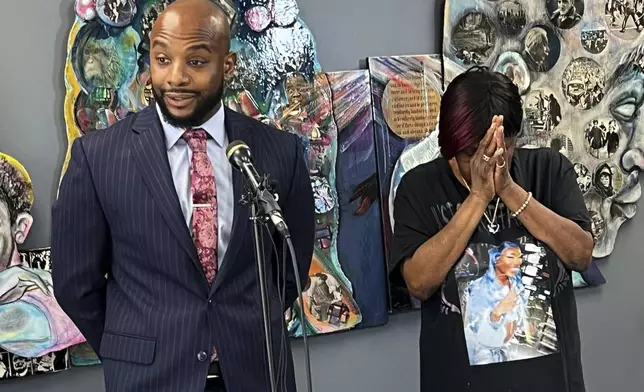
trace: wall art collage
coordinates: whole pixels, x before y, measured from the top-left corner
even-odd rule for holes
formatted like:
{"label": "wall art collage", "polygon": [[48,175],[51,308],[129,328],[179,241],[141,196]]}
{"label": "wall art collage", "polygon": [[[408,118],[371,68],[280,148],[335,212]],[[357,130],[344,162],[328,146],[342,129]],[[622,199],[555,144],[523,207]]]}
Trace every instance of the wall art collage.
{"label": "wall art collage", "polygon": [[[450,80],[476,63],[509,75],[523,94],[525,117],[520,145],[527,148],[546,147],[557,149],[573,161],[578,180],[593,219],[594,255],[598,260],[612,253],[620,226],[635,215],[635,204],[641,192],[637,174],[644,165],[644,139],[638,114],[644,95],[644,53],[639,32],[644,25],[644,0],[635,0],[631,9],[619,1],[567,0],[447,0],[444,4],[444,40],[441,54],[369,57],[365,69],[325,73],[317,59],[315,38],[302,18],[295,0],[214,0],[226,12],[234,29],[230,48],[239,54],[235,78],[228,83],[224,101],[228,107],[300,137],[306,149],[309,173],[315,197],[316,242],[302,304],[307,319],[301,320],[295,307],[284,314],[291,337],[386,325],[390,313],[419,307],[400,282],[389,282],[386,267],[392,233],[393,199],[402,176],[413,167],[439,157],[437,119],[442,92]],[[27,171],[17,160],[0,153],[0,222],[11,222],[0,227],[0,380],[101,363],[52,297],[49,249],[20,249],[32,224],[33,187]],[[64,114],[68,147],[60,178],[65,174],[72,140],[110,125],[154,103],[149,68],[149,33],[156,18],[173,0],[76,0],[66,49]],[[574,275],[575,287],[595,286],[606,282],[595,262],[589,272]]]}

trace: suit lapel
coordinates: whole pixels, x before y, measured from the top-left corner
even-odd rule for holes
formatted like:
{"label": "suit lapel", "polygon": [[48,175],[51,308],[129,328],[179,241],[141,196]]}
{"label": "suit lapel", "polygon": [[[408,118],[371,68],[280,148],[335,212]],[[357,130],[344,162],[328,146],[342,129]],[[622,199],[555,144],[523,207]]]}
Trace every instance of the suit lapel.
{"label": "suit lapel", "polygon": [[180,206],[170,169],[163,131],[158,116],[154,107],[148,107],[138,113],[133,125],[133,152],[145,182],[158,205],[159,209],[168,225],[203,277],[206,284],[207,282],[197,255],[197,251]]}
{"label": "suit lapel", "polygon": [[[244,189],[245,180],[242,174],[237,170],[233,168],[232,172],[233,180],[234,202],[234,209],[233,222],[231,230],[230,242],[227,249],[220,269],[217,274],[211,289],[211,294],[215,292],[229,273],[236,259],[241,247],[245,234],[247,230],[249,217],[248,212],[248,207],[244,206],[239,203],[241,199]],[[241,115],[225,107],[225,126],[228,139],[228,143],[238,140],[242,140],[252,147],[252,133],[245,130],[244,125],[241,121]]]}

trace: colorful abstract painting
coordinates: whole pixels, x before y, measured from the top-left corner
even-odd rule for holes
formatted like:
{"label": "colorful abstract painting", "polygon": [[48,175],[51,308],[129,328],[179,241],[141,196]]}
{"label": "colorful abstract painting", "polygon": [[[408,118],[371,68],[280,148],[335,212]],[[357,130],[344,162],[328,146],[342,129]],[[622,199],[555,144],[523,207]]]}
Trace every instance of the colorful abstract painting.
{"label": "colorful abstract painting", "polygon": [[[300,336],[304,325],[309,335],[343,330],[387,322],[380,306],[387,291],[383,276],[378,274],[384,269],[380,231],[374,223],[379,204],[375,179],[375,164],[364,156],[373,146],[370,131],[370,117],[363,117],[369,106],[369,80],[360,73],[334,77],[321,72],[313,35],[299,16],[299,8],[294,0],[217,0],[229,17],[233,30],[230,49],[238,54],[235,77],[227,82],[224,103],[230,108],[299,136],[306,151],[316,210],[316,239],[313,259],[308,281],[302,283],[305,288],[304,303],[307,319],[303,324],[298,317],[298,308],[288,310],[285,316],[291,336]],[[103,129],[153,103],[149,70],[149,33],[156,18],[172,1],[167,0],[117,1],[78,1],[75,8],[76,18],[69,35],[65,73],[67,90],[65,105],[68,147],[75,138],[98,129]],[[365,240],[355,232],[340,230],[340,221],[367,228],[370,239],[355,251],[353,239]],[[346,151],[339,152],[338,137],[353,137],[355,141],[345,141]],[[77,362],[84,363],[86,350],[75,349]],[[343,217],[342,208],[355,209]],[[346,122],[338,123],[334,116],[341,116]],[[370,172],[359,179],[351,175]],[[348,103],[360,103],[359,110]],[[334,93],[344,98],[334,100]]]}
{"label": "colorful abstract painting", "polygon": [[50,249],[19,250],[27,238],[34,222],[31,213],[34,201],[33,188],[29,174],[21,163],[7,154],[0,153],[0,379],[19,377],[62,370],[70,366],[68,347],[86,342],[83,336],[59,306],[54,297],[51,273]]}
{"label": "colorful abstract painting", "polygon": [[[644,163],[642,139],[643,125],[639,113],[643,101],[644,55],[641,17],[644,13],[644,3],[640,0],[625,2],[606,0],[551,0],[538,2],[521,0],[492,2],[481,0],[448,1],[445,6],[443,56],[467,68],[474,64],[482,64],[508,75],[518,86],[524,101],[524,127],[519,145],[528,148],[549,147],[559,151],[573,162],[577,175],[577,181],[591,215],[595,247],[592,255],[597,259],[611,255],[621,225],[635,215],[637,201],[642,193],[638,178]],[[590,269],[582,274],[574,274],[575,287],[592,286],[605,283],[604,278],[594,262]]]}
{"label": "colorful abstract painting", "polygon": [[[303,296],[307,318],[306,323],[308,333],[327,333],[357,327],[366,327],[383,324],[388,320],[387,301],[377,181],[375,175],[374,144],[370,100],[369,78],[365,70],[330,73],[316,73],[314,89],[330,93],[324,96],[314,93],[310,96],[329,100],[329,118],[333,123],[332,127],[337,130],[335,182],[337,194],[336,204],[339,209],[337,242],[338,260],[319,258],[317,249],[310,272],[309,285]],[[301,336],[301,322],[289,311],[287,318],[289,329],[296,336]],[[301,99],[296,111],[312,106]],[[327,228],[322,227],[323,239],[328,233]],[[318,225],[325,221],[318,219]]]}
{"label": "colorful abstract painting", "polygon": [[388,319],[388,300],[381,217],[381,201],[377,179],[370,82],[369,73],[365,70],[326,73],[331,88],[334,118],[338,129],[338,155],[336,167],[336,184],[340,209],[338,241],[338,254],[340,265],[352,285],[354,297],[358,305],[362,318],[359,328],[369,327],[386,323]]}
{"label": "colorful abstract painting", "polygon": [[[433,132],[436,128],[443,86],[442,67],[440,55],[419,55],[415,56],[400,56],[374,57],[367,59],[371,83],[378,182],[380,187],[381,209],[385,248],[385,257],[388,258],[393,224],[393,202],[397,185],[404,174],[415,166],[429,161],[438,156],[437,133]],[[394,311],[419,306],[419,302],[408,294],[405,283],[390,281],[390,308]]]}

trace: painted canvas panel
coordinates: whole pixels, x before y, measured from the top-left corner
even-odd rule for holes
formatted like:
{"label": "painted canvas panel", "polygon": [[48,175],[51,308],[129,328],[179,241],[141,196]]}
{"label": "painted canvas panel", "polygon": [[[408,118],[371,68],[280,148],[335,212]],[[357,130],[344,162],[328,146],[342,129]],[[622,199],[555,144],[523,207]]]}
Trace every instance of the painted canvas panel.
{"label": "painted canvas panel", "polygon": [[338,155],[336,167],[337,176],[336,181],[340,211],[338,239],[338,255],[340,264],[350,283],[363,320],[357,326],[361,328],[384,324],[388,319],[388,301],[381,218],[381,203],[377,179],[370,83],[368,70],[326,73],[331,88],[334,118],[338,129]]}
{"label": "painted canvas panel", "polygon": [[[375,57],[367,59],[372,88],[372,103],[377,164],[377,173],[380,190],[382,217],[385,248],[385,257],[388,258],[393,224],[393,202],[397,187],[403,175],[417,165],[427,162],[437,157],[439,153],[436,134],[437,121],[443,87],[443,73],[440,55],[419,55],[415,56],[397,56]],[[419,302],[409,296],[404,282],[392,282],[390,284],[390,309],[394,311],[419,306]],[[451,75],[456,73],[449,63],[445,70],[446,79],[451,81]]]}
{"label": "painted canvas panel", "polygon": [[[475,64],[482,64],[508,75],[518,86],[524,101],[524,127],[519,144],[524,147],[549,147],[559,151],[573,162],[579,185],[591,215],[595,245],[593,256],[598,259],[611,255],[621,225],[636,214],[636,202],[642,193],[638,177],[644,162],[642,151],[642,122],[639,113],[644,95],[640,92],[644,73],[642,69],[642,25],[640,18],[644,13],[644,2],[639,0],[628,2],[604,0],[553,0],[541,1],[509,0],[494,2],[479,0],[447,1],[445,6],[443,51],[444,59],[456,62],[466,68]],[[588,271],[573,276],[576,288],[606,283],[594,262]]]}
{"label": "painted canvas panel", "polygon": [[51,261],[49,248],[19,251],[27,238],[34,222],[31,212],[34,201],[33,187],[28,172],[20,162],[6,154],[0,152],[0,378],[12,378],[67,369],[70,365],[68,347],[86,342],[83,336],[59,306],[54,297],[51,274]]}
{"label": "painted canvas panel", "polygon": [[[309,282],[301,282],[321,293],[330,286],[325,296],[334,296],[318,306],[309,308],[310,317],[305,324],[309,335],[353,328],[362,322],[362,314],[353,294],[352,285],[338,256],[340,206],[337,186],[338,130],[334,117],[331,87],[317,60],[314,37],[299,15],[299,8],[294,0],[246,1],[216,0],[230,18],[233,29],[231,49],[237,53],[238,62],[234,78],[226,81],[225,104],[231,108],[299,136],[308,156],[308,166],[316,204],[317,235]],[[166,0],[148,0],[120,2],[110,0],[91,2],[79,0],[76,4],[76,19],[69,34],[67,60],[65,71],[67,91],[65,103],[65,115],[69,147],[75,138],[92,131],[105,128],[133,112],[138,111],[154,102],[149,71],[149,33],[156,18],[172,1]],[[292,310],[285,315],[291,336],[300,336],[302,324]],[[305,308],[311,305],[307,294]],[[78,361],[83,362],[81,352]]]}
{"label": "painted canvas panel", "polygon": [[[228,107],[268,123],[279,129],[296,134],[300,137],[308,157],[308,167],[315,199],[316,223],[316,236],[313,257],[308,282],[305,282],[304,304],[296,303],[296,307],[287,311],[285,315],[290,336],[301,336],[303,327],[311,335],[355,328],[362,320],[362,313],[353,295],[353,288],[338,255],[340,208],[337,186],[338,130],[334,117],[331,86],[326,74],[322,73],[317,59],[315,41],[311,32],[299,15],[299,8],[294,0],[258,1],[243,1],[236,2],[237,17],[234,24],[235,33],[230,48],[238,54],[238,61],[234,79],[229,83],[225,100]],[[302,323],[297,306],[303,306],[307,317],[306,322]]]}
{"label": "painted canvas panel", "polygon": [[[316,78],[323,92],[328,84],[332,120],[337,131],[337,156],[335,176],[339,214],[337,239],[338,259],[337,265],[332,258],[325,262],[319,262],[315,256],[310,272],[309,283],[303,295],[307,319],[306,324],[308,333],[332,332],[355,327],[366,327],[384,324],[388,318],[387,298],[380,218],[378,186],[375,176],[375,163],[369,80],[366,70],[329,73],[317,73]],[[301,324],[295,314],[288,312],[287,319],[290,330],[294,336],[301,336]],[[300,100],[300,106],[305,108],[310,105]]]}

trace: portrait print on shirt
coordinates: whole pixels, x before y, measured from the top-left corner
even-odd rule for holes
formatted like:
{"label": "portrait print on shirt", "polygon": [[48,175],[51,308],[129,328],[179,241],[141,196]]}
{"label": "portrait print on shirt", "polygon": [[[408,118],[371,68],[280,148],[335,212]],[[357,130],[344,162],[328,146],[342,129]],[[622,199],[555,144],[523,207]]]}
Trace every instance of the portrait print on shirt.
{"label": "portrait print on shirt", "polygon": [[498,246],[489,244],[471,244],[455,267],[454,271],[458,289],[465,336],[470,365],[481,365],[521,360],[549,355],[559,351],[556,328],[551,306],[552,286],[545,249],[525,236],[514,241],[507,241]]}

